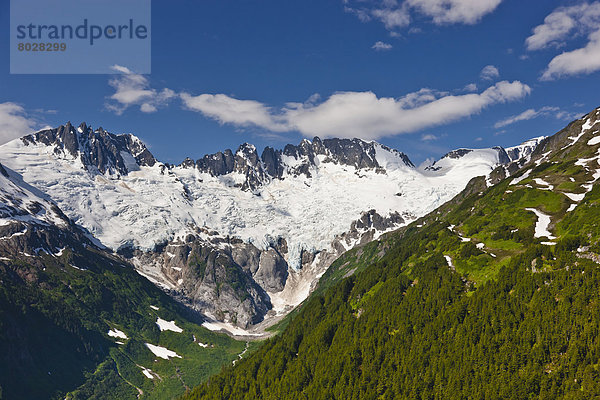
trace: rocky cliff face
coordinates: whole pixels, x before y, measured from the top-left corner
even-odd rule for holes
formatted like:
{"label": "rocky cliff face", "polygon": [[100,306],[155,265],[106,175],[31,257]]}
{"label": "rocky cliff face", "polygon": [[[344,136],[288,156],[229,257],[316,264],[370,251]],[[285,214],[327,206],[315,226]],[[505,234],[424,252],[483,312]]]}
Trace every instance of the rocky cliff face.
{"label": "rocky cliff face", "polygon": [[140,166],[152,166],[157,162],[143,143],[136,137],[130,134],[114,135],[107,132],[101,127],[95,130],[83,123],[76,129],[69,122],[55,129],[43,130],[31,135],[26,136],[21,139],[26,145],[40,143],[54,148],[54,153],[58,156],[79,158],[83,164],[92,170],[96,170],[103,174],[119,174],[124,175]]}
{"label": "rocky cliff face", "polygon": [[293,270],[287,262],[289,253],[285,239],[280,238],[265,250],[239,239],[221,236],[217,232],[201,229],[181,240],[172,241],[149,252],[136,250],[124,256],[135,264],[140,273],[156,283],[188,306],[204,313],[213,319],[246,328],[261,322],[273,307],[271,298],[283,292],[291,275],[310,286],[316,284],[318,272],[323,272],[332,261],[349,249],[368,243],[383,233],[402,225],[406,221],[398,212],[384,218],[373,209],[362,214],[360,219],[352,223],[349,230],[334,239],[330,249],[317,252],[304,251],[301,256],[301,269]]}
{"label": "rocky cliff face", "polygon": [[[312,141],[304,140],[298,145],[287,144],[283,150],[276,150],[271,147],[265,147],[260,157],[255,147],[246,143],[240,146],[234,154],[230,149],[205,156],[195,162],[188,158],[179,165],[188,168],[196,167],[199,171],[204,172],[216,177],[236,172],[245,176],[244,184],[238,185],[242,190],[254,190],[273,179],[283,179],[286,175],[311,177],[311,171],[321,162],[327,162],[347,166],[351,166],[357,169],[377,169],[383,172],[385,167],[377,162],[376,151],[376,146],[380,146],[385,150],[395,155],[408,167],[415,167],[405,154],[373,142],[366,142],[359,139],[328,139],[322,140],[316,136]],[[318,156],[322,156],[320,161]]]}
{"label": "rocky cliff face", "polygon": [[506,151],[511,161],[515,162],[520,161],[528,161],[531,155],[542,141],[547,138],[544,136],[539,137],[528,140],[517,146],[507,148]]}

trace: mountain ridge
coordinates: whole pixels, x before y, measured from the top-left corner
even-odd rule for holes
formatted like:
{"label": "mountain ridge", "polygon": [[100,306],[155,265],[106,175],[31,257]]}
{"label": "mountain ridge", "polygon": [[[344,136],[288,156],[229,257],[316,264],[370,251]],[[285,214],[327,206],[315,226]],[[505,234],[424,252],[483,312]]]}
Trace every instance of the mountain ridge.
{"label": "mountain ridge", "polygon": [[472,150],[459,157],[445,157],[436,164],[436,172],[417,169],[405,154],[377,143],[353,139],[302,140],[298,145],[286,145],[282,151],[267,146],[260,157],[254,145],[242,144],[235,153],[230,150],[207,155],[195,161],[188,159],[178,165],[163,164],[155,158],[138,138],[130,134],[116,135],[82,124],[78,129],[69,124],[18,139],[0,147],[5,162],[53,198],[74,221],[87,229],[105,245],[132,262],[139,272],[186,304],[202,312],[215,322],[225,322],[247,328],[266,318],[275,321],[303,300],[332,261],[347,250],[406,224],[450,199],[461,190],[473,176],[492,172],[498,165],[510,161],[501,148]]}

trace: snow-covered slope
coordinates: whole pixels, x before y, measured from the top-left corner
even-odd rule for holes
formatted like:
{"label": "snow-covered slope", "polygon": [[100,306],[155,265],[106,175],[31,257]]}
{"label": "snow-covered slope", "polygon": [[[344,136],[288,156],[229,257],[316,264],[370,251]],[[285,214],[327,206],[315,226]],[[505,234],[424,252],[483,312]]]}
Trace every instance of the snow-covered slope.
{"label": "snow-covered slope", "polygon": [[483,149],[459,149],[449,152],[439,160],[429,166],[425,167],[423,171],[425,176],[435,177],[449,181],[457,181],[466,184],[465,179],[468,180],[476,176],[486,175],[497,166],[507,164],[512,161],[508,156],[503,148],[498,147]]}
{"label": "snow-covered slope", "polygon": [[[230,311],[230,320],[245,325],[274,305],[279,312],[301,302],[333,257],[359,243],[406,224],[436,208],[459,193],[473,177],[488,174],[498,165],[509,163],[511,159],[502,148],[454,151],[424,170],[416,169],[405,154],[376,143],[345,139],[309,140],[277,150],[267,147],[259,158],[255,147],[245,143],[235,153],[229,150],[206,156],[196,161],[187,159],[177,167],[157,162],[140,140],[131,135],[113,135],[101,129],[93,130],[83,123],[77,128],[67,124],[56,129],[43,131],[0,146],[0,160],[23,176],[25,181],[47,193],[71,219],[85,228],[108,247],[126,254],[137,252],[134,260],[141,273],[170,290],[179,290],[190,302],[216,319],[226,320],[216,298],[205,295],[208,287],[219,287],[215,279],[234,280],[226,306],[245,298],[238,288],[248,288],[252,301]],[[209,280],[204,271],[207,265],[217,268],[224,263],[232,264],[250,279],[222,270],[220,277]],[[202,258],[201,273],[190,266]],[[224,253],[230,261],[218,261]],[[192,283],[202,279],[202,287]],[[229,238],[242,240],[238,245]],[[222,298],[224,291],[215,290]]]}
{"label": "snow-covered slope", "polygon": [[[76,222],[89,230],[105,245],[115,250],[127,246],[151,251],[156,245],[189,234],[190,226],[207,227],[221,234],[240,238],[265,249],[279,237],[286,238],[289,251],[289,265],[299,268],[301,249],[313,251],[327,249],[334,237],[347,231],[352,222],[360,218],[362,212],[374,209],[382,216],[399,211],[407,222],[432,210],[456,195],[472,177],[489,172],[501,161],[495,149],[472,151],[461,157],[447,156],[435,164],[436,170],[423,173],[408,165],[398,152],[376,145],[375,158],[383,170],[360,168],[327,161],[327,155],[317,155],[312,165],[307,163],[309,175],[295,175],[292,171],[304,161],[303,157],[283,156],[286,168],[281,179],[272,179],[252,192],[239,190],[247,176],[238,172],[217,176],[185,166],[167,168],[159,163],[149,166],[137,166],[125,175],[91,172],[80,157],[69,157],[44,143],[16,140],[0,147],[0,154],[5,164],[22,174],[25,181],[45,191]],[[240,149],[235,156],[245,156]]]}
{"label": "snow-covered slope", "polygon": [[97,249],[102,248],[101,244],[83,229],[72,222],[48,196],[25,182],[17,172],[0,165],[0,261],[4,262],[22,259],[31,263],[34,257],[44,254],[59,257],[66,247],[75,248],[84,248],[91,246]]}
{"label": "snow-covered slope", "polygon": [[5,226],[14,223],[25,223],[45,226],[54,225],[61,227],[67,227],[69,223],[68,219],[54,203],[45,195],[35,188],[24,182],[20,175],[5,168],[0,163],[0,226]]}
{"label": "snow-covered slope", "polygon": [[509,147],[505,149],[507,154],[512,161],[522,160],[528,162],[531,155],[542,141],[547,138],[545,136],[541,136],[526,141],[517,146]]}

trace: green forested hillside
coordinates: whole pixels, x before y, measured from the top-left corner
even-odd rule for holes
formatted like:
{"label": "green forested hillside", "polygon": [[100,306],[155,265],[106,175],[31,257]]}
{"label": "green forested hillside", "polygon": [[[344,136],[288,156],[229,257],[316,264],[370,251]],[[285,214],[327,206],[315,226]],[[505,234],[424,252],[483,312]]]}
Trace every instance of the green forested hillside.
{"label": "green forested hillside", "polygon": [[[10,259],[2,257],[0,268],[0,398],[5,399],[147,399],[165,399],[175,397],[219,371],[222,365],[229,365],[244,349],[246,344],[201,328],[196,318],[150,282],[136,273],[132,266],[105,252],[72,240],[59,255],[41,254]],[[154,355],[144,343],[161,346],[182,356],[167,360]],[[183,332],[161,331],[156,323],[159,317],[166,321],[173,321]],[[128,339],[108,336],[109,330],[120,330]]]}
{"label": "green forested hillside", "polygon": [[186,399],[502,399],[587,399],[600,397],[600,229],[599,141],[591,140],[597,132],[590,128],[599,116],[596,111],[542,143],[530,163],[516,174],[487,189],[484,178],[475,179],[461,196],[413,224],[363,248],[353,250],[340,259],[323,278],[324,287],[309,299],[281,334],[265,343],[257,352],[188,393]]}

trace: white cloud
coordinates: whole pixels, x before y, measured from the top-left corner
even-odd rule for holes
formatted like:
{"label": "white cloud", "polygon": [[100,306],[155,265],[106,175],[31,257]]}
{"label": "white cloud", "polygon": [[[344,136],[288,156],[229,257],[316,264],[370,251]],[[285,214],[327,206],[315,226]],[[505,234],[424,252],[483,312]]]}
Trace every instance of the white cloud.
{"label": "white cloud", "polygon": [[458,24],[474,24],[480,21],[482,17],[494,11],[503,0],[406,0],[402,1],[396,0],[344,0],[346,12],[354,13],[363,23],[375,19],[381,21],[387,29],[393,33],[397,28],[404,28],[410,25],[413,13],[430,18],[435,25]]}
{"label": "white cloud", "polygon": [[533,109],[528,109],[519,114],[511,116],[499,121],[493,126],[497,129],[519,122],[529,120],[537,118],[541,116],[548,117],[554,117],[561,120],[572,120],[577,118],[578,114],[579,113],[575,113],[564,111],[557,107],[546,106],[537,110]]}
{"label": "white cloud", "polygon": [[198,112],[223,124],[230,124],[241,127],[257,127],[276,132],[297,131],[306,136],[360,138],[368,140],[374,140],[382,137],[412,132],[431,127],[446,124],[475,114],[492,105],[520,99],[530,93],[530,87],[518,81],[512,82],[502,81],[479,93],[471,93],[457,96],[428,89],[422,89],[399,98],[379,98],[372,92],[338,92],[321,102],[312,95],[310,102],[298,103],[289,103],[278,111],[255,100],[239,100],[223,94],[204,94],[195,96],[185,93],[180,95],[187,108]]}
{"label": "white cloud", "polygon": [[474,92],[478,90],[478,88],[476,84],[474,83],[469,83],[471,84],[467,84],[463,89],[463,91],[470,92]]}
{"label": "white cloud", "polygon": [[120,115],[130,106],[139,106],[141,111],[147,113],[156,112],[159,106],[167,104],[170,100],[176,96],[175,92],[170,89],[166,88],[159,91],[150,87],[148,79],[144,76],[133,72],[127,68],[119,65],[114,65],[112,69],[122,74],[109,81],[109,85],[115,89],[115,93],[109,97],[111,101],[104,104],[108,109]]}
{"label": "white cloud", "polygon": [[53,109],[49,109],[40,108],[33,110],[35,113],[44,114],[50,114],[54,115],[58,113],[58,110]]}
{"label": "white cloud", "polygon": [[431,127],[446,124],[478,113],[485,108],[494,104],[517,100],[529,94],[531,89],[526,85],[518,81],[512,82],[503,81],[491,86],[480,94],[448,95],[412,108],[404,108],[405,101],[389,98],[378,98],[373,92],[343,92],[335,94],[319,105],[285,110],[285,116],[290,127],[299,131],[306,136],[335,137],[356,137],[369,140],[387,136],[412,132]]}
{"label": "white cloud", "polygon": [[517,115],[512,116],[497,122],[494,126],[496,129],[510,125],[520,121],[529,120],[538,117],[540,112],[533,109],[529,109]]}
{"label": "white cloud", "polygon": [[[203,94],[195,95],[184,92],[176,94],[169,89],[157,90],[151,87],[146,77],[133,73],[125,67],[114,66],[122,75],[108,82],[116,91],[110,98],[113,102],[106,105],[116,112],[121,113],[132,105],[139,106],[142,112],[154,112],[176,95],[182,102],[185,109],[197,112],[220,123],[243,128],[257,128],[270,132],[285,132],[296,131],[306,136],[361,138],[369,140],[387,136],[407,133],[449,123],[478,113],[492,105],[520,99],[530,93],[530,87],[518,81],[510,82],[504,81],[496,83],[480,93],[468,93],[460,95],[453,95],[447,92],[424,88],[397,98],[376,96],[373,92],[338,92],[322,100],[319,94],[313,94],[304,103],[290,102],[280,107],[272,107],[256,100],[235,98],[224,94]],[[477,90],[476,85],[468,85],[469,90]]]}
{"label": "white cloud", "polygon": [[425,134],[421,136],[421,140],[424,141],[434,141],[439,139],[438,137],[432,134]]}
{"label": "white cloud", "polygon": [[462,23],[463,24],[474,24],[480,21],[482,17],[494,11],[503,0],[407,0],[407,4],[418,10],[423,14],[432,18],[434,23],[439,25],[444,24]]}
{"label": "white cloud", "polygon": [[565,52],[553,58],[548,65],[547,69],[543,72],[541,80],[551,80],[565,76],[585,74],[589,74],[594,72],[600,70],[600,29],[589,36],[589,41],[585,47],[568,52]]}
{"label": "white cloud", "polygon": [[391,31],[397,28],[404,28],[410,24],[410,15],[406,7],[402,7],[400,8],[389,8],[373,9],[371,12],[372,16],[381,21],[387,29]]}
{"label": "white cloud", "polygon": [[371,48],[377,51],[384,51],[392,49],[393,46],[391,44],[380,41],[377,41]]}
{"label": "white cloud", "polygon": [[480,73],[480,78],[484,80],[493,80],[499,78],[500,74],[498,68],[493,65],[488,65],[484,67]]}
{"label": "white cloud", "polygon": [[11,102],[0,103],[0,144],[3,144],[15,139],[31,133],[36,130],[37,123],[26,115],[25,111],[22,106]]}
{"label": "white cloud", "polygon": [[597,1],[592,3],[584,3],[568,7],[559,7],[546,17],[543,24],[536,26],[533,30],[533,34],[526,39],[526,46],[528,50],[538,50],[550,47],[559,47],[564,46],[567,39],[571,39],[580,35],[584,35],[596,30],[600,27],[600,2]]}
{"label": "white cloud", "polygon": [[584,3],[568,7],[559,7],[545,18],[544,23],[534,28],[532,35],[527,38],[525,43],[528,50],[539,50],[554,47],[564,47],[568,41],[586,34],[588,40],[585,46],[559,54],[552,59],[541,76],[541,80],[550,80],[562,77],[583,74],[589,74],[600,70],[600,2],[596,1],[592,3]]}
{"label": "white cloud", "polygon": [[575,21],[566,13],[561,11],[557,12],[555,11],[546,17],[544,22],[545,23],[534,28],[533,34],[526,39],[526,46],[528,50],[537,50],[545,48],[552,45],[557,47],[563,45],[564,45],[563,40],[568,33],[575,27]]}
{"label": "white cloud", "polygon": [[344,6],[344,11],[350,13],[355,14],[360,21],[365,23],[371,21],[372,19],[370,10],[354,8],[348,6]]}
{"label": "white cloud", "polygon": [[397,99],[397,103],[404,108],[414,108],[425,104],[434,101],[440,97],[447,96],[448,92],[437,91],[429,88],[423,88],[417,91],[409,93]]}
{"label": "white cloud", "polygon": [[[286,125],[276,121],[279,117],[273,115],[269,107],[257,101],[251,100],[241,100],[222,94],[205,94],[194,96],[183,92],[180,96],[187,108],[194,111],[198,111],[208,117],[216,120],[222,124],[231,124],[244,127],[255,126],[273,131],[280,132],[289,130]],[[316,100],[312,95],[311,101]]]}
{"label": "white cloud", "polygon": [[157,111],[157,109],[155,105],[148,103],[144,103],[140,106],[140,110],[145,113],[152,113]]}

